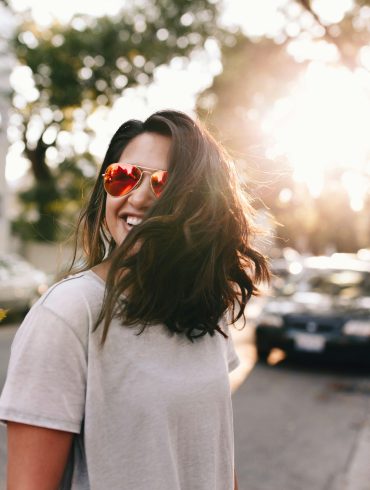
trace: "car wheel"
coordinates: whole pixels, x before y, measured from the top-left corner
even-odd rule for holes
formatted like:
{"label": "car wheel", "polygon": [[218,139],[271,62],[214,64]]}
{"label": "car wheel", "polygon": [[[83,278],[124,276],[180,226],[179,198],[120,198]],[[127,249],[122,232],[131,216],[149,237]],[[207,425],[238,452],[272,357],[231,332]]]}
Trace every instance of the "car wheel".
{"label": "car wheel", "polygon": [[267,363],[267,360],[270,353],[270,351],[269,349],[261,348],[257,346],[257,353],[258,361],[263,363]]}

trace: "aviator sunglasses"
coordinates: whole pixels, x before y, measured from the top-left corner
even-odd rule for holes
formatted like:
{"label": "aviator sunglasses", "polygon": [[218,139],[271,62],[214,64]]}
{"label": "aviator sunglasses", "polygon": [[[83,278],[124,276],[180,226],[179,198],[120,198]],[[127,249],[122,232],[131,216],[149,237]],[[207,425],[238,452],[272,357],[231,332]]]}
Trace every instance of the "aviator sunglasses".
{"label": "aviator sunglasses", "polygon": [[164,188],[168,178],[168,171],[154,169],[142,166],[134,165],[126,163],[113,163],[108,166],[104,174],[102,174],[104,181],[104,188],[108,194],[114,197],[120,197],[129,193],[140,185],[144,173],[149,173],[151,190],[157,198],[160,196]]}

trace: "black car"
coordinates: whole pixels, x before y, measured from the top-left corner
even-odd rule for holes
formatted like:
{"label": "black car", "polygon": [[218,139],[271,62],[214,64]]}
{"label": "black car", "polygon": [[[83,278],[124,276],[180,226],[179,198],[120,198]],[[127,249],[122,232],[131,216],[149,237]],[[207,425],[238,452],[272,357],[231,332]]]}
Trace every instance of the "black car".
{"label": "black car", "polygon": [[278,348],[289,354],[309,354],[319,356],[325,355],[339,361],[352,360],[370,362],[370,263],[340,254],[332,257],[310,257],[303,260],[296,274],[286,274],[284,278],[277,278],[271,296],[266,303],[256,325],[256,345],[259,360],[266,361],[272,348]]}

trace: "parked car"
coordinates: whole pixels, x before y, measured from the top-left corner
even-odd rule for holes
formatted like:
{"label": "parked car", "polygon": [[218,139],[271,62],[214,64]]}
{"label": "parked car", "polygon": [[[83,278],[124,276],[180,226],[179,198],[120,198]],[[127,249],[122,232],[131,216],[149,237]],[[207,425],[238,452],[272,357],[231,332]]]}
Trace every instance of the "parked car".
{"label": "parked car", "polygon": [[339,254],[331,257],[308,257],[301,262],[302,268],[294,274],[286,274],[283,280],[274,282],[272,295],[267,301],[256,323],[256,346],[259,359],[265,362],[272,348],[279,348],[289,354],[309,354],[313,356],[326,356],[341,361],[352,360],[370,362],[370,262]]}
{"label": "parked car", "polygon": [[13,254],[0,254],[0,309],[9,310],[9,314],[26,312],[37,299],[48,287],[48,278],[45,273],[37,269],[24,259],[17,255]]}

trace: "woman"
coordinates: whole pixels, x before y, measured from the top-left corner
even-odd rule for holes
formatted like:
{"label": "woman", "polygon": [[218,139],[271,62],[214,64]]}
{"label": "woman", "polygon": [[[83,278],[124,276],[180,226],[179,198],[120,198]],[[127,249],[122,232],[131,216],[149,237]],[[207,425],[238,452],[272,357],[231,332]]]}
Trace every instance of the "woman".
{"label": "woman", "polygon": [[232,413],[228,374],[238,363],[225,319],[228,310],[233,322],[242,315],[248,299],[257,292],[255,283],[269,276],[265,258],[251,247],[250,207],[241,197],[231,165],[222,149],[200,125],[181,112],[161,110],[143,122],[131,120],[121,126],[112,139],[86,209],[79,223],[87,266],[50,288],[29,312],[15,338],[6,382],[0,403],[0,417],[8,424],[8,480],[10,489],[17,489],[178,490],[230,490],[237,487],[234,477]]}

